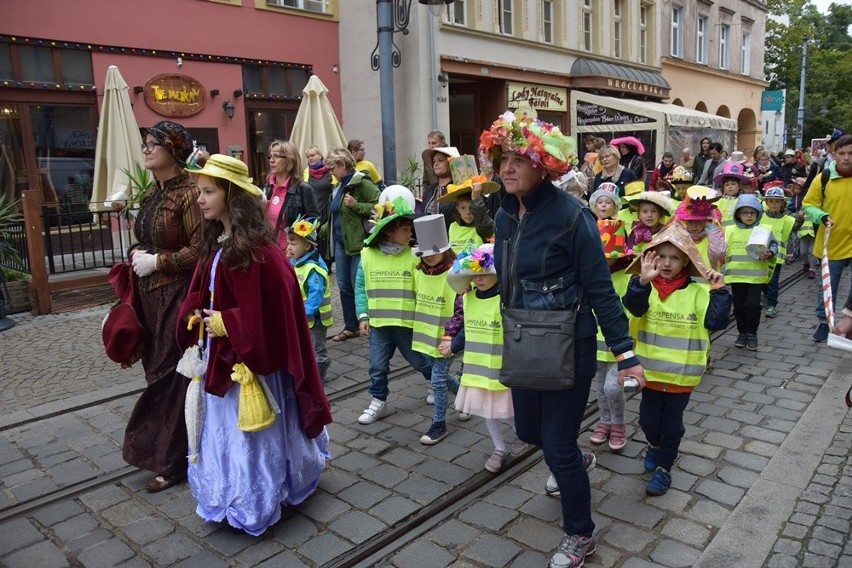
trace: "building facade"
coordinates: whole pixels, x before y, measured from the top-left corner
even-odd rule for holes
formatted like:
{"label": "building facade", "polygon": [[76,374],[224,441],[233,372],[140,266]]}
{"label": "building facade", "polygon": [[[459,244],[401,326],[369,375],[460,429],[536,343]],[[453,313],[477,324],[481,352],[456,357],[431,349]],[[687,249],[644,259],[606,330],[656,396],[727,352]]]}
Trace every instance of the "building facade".
{"label": "building facade", "polygon": [[91,173],[85,165],[93,163],[96,133],[107,67],[116,65],[128,85],[135,118],[142,127],[168,118],[188,127],[194,138],[210,152],[230,153],[247,161],[257,183],[263,184],[267,165],[266,152],[269,141],[289,136],[304,87],[311,74],[317,74],[330,90],[329,99],[339,115],[341,106],[338,60],[338,0],[150,0],[144,3],[101,0],[74,3],[33,0],[6,12],[0,26],[0,146],[3,156],[0,172],[0,191],[16,196],[23,189],[47,186],[61,198],[65,189],[84,185]]}

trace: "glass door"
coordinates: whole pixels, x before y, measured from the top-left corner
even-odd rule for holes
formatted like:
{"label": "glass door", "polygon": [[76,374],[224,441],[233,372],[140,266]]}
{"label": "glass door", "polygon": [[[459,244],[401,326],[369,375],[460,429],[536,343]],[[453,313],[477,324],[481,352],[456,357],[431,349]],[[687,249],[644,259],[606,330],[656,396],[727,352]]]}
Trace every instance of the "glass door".
{"label": "glass door", "polygon": [[0,103],[0,195],[5,196],[7,200],[14,200],[20,198],[21,191],[28,188],[27,173],[22,142],[20,118],[20,109],[18,105]]}

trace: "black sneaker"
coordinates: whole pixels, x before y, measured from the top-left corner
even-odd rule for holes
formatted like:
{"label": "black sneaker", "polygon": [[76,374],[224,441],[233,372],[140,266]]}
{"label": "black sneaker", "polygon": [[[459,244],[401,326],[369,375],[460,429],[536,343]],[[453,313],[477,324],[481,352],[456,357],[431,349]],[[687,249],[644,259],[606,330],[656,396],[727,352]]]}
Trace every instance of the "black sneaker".
{"label": "black sneaker", "polygon": [[445,422],[433,422],[428,432],[420,437],[420,442],[425,445],[433,445],[438,443],[442,440],[447,437],[448,433]]}
{"label": "black sneaker", "polygon": [[758,347],[758,340],[756,334],[747,334],[747,346],[748,350],[752,351],[756,351]]}
{"label": "black sneaker", "polygon": [[820,323],[817,328],[812,337],[814,342],[818,343],[822,343],[827,342],[828,337],[829,333],[829,328],[828,324],[824,323]]}
{"label": "black sneaker", "polygon": [[734,343],[735,348],[745,348],[747,343],[747,334],[745,333],[740,333]]}

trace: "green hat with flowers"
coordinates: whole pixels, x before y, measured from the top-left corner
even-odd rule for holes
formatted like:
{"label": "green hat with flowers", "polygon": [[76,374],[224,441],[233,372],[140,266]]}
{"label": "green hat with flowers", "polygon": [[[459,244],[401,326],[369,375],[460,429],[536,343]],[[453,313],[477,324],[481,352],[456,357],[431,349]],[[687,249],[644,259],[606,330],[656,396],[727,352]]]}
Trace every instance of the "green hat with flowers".
{"label": "green hat with flowers", "polygon": [[413,219],[416,214],[404,197],[397,197],[393,200],[377,204],[373,207],[373,213],[369,223],[374,225],[364,242],[364,246],[372,246],[376,238],[389,223],[399,218],[406,218]]}

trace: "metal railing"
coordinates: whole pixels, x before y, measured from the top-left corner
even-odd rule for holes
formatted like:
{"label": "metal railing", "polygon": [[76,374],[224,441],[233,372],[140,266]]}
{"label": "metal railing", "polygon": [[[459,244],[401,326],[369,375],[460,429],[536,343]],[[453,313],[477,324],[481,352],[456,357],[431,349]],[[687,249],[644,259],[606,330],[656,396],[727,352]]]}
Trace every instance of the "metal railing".
{"label": "metal railing", "polygon": [[49,205],[41,206],[44,231],[45,253],[49,274],[67,273],[111,266],[124,260],[126,252],[133,241],[133,215],[109,208],[99,203],[94,211],[69,211]]}
{"label": "metal railing", "polygon": [[30,266],[29,257],[23,221],[5,224],[0,231],[4,236],[4,241],[20,254],[20,260],[6,259],[0,260],[0,267],[30,274]]}

